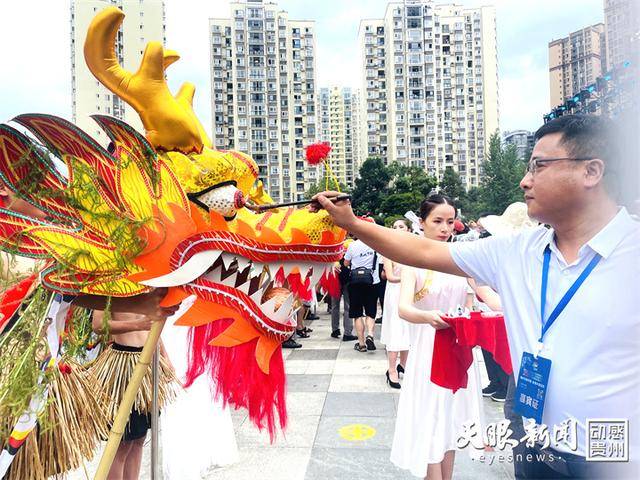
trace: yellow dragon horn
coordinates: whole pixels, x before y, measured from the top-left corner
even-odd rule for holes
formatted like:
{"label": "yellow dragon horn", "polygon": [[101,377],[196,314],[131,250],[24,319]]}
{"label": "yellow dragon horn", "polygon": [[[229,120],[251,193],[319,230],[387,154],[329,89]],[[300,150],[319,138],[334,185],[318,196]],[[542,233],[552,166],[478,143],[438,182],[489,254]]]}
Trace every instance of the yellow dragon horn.
{"label": "yellow dragon horn", "polygon": [[195,92],[195,85],[189,82],[184,82],[175,97],[178,102],[186,112],[188,112],[197,126],[203,145],[209,148],[213,148],[211,140],[196,115],[193,109],[193,99]]}
{"label": "yellow dragon horn", "polygon": [[124,13],[116,7],[107,7],[96,16],[89,27],[84,47],[85,60],[89,69],[100,82],[134,108],[140,116],[146,131],[147,137],[154,147],[164,150],[177,150],[184,153],[201,152],[203,145],[201,128],[190,106],[187,108],[171,94],[164,77],[165,68],[178,59],[177,52],[165,51],[160,42],[149,42],[146,48],[138,71],[132,74],[119,65],[115,51],[115,44],[117,32],[124,18]]}
{"label": "yellow dragon horn", "polygon": [[180,55],[176,52],[172,50],[165,49],[163,53],[163,65],[165,70],[172,64],[178,60],[180,59]]}

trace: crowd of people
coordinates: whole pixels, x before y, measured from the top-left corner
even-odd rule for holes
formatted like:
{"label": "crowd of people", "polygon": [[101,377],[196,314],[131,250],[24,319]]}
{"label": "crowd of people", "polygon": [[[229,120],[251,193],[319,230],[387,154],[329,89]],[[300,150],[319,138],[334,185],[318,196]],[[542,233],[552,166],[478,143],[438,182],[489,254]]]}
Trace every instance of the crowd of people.
{"label": "crowd of people", "polygon": [[[419,213],[395,221],[390,228],[377,225],[371,218],[356,217],[348,201],[330,201],[331,192],[317,195],[311,209],[326,208],[336,224],[350,232],[343,259],[339,262],[340,296],[329,300],[333,338],[354,344],[354,349],[364,354],[377,350],[375,328],[381,322],[380,342],[384,345],[388,362],[385,377],[389,388],[401,389],[390,461],[418,477],[431,480],[452,479],[458,440],[469,424],[484,425],[482,395],[504,404],[505,415],[517,439],[524,435],[523,419],[551,429],[575,421],[574,449],[563,443],[516,443],[513,458],[515,478],[640,478],[636,456],[638,446],[636,426],[640,421],[640,315],[635,307],[640,253],[640,232],[637,221],[616,199],[616,182],[624,168],[623,159],[610,138],[606,119],[590,116],[565,116],[547,123],[536,132],[536,144],[521,184],[526,204],[511,205],[502,216],[488,215],[464,224],[452,200],[435,192],[416,207]],[[514,374],[509,376],[488,351],[482,351],[490,383],[482,389],[477,363],[473,361],[467,372],[467,385],[454,391],[430,381],[436,332],[447,327],[448,312],[503,311]],[[166,318],[176,311],[159,306],[162,292],[158,291],[133,301],[112,303],[113,318],[103,320],[104,301],[90,296],[67,300],[94,310],[93,325],[96,333],[107,327],[115,342],[95,362],[95,374],[104,389],[120,382],[110,377],[127,378],[153,321]],[[137,478],[150,416],[149,388],[141,389],[111,472],[113,478]],[[588,462],[591,419],[627,419],[627,462]],[[304,321],[315,318],[313,292],[298,312],[296,332],[283,344],[283,348],[300,348],[313,331]],[[41,213],[3,187],[0,191],[1,206],[36,217]],[[170,361],[171,353],[163,352],[161,398],[169,395],[176,368]],[[530,371],[534,373],[541,402],[525,403]],[[184,341],[171,347],[183,352],[173,358],[184,358]],[[199,410],[185,400],[183,412]],[[469,448],[471,455],[480,455],[484,449]],[[209,398],[205,388],[198,399]],[[224,422],[231,425],[226,411]]]}
{"label": "crowd of people", "polygon": [[[352,235],[346,243],[344,258],[339,262],[340,298],[327,297],[332,320],[332,338],[354,341],[354,350],[364,353],[378,350],[374,339],[376,323],[381,323],[380,340],[386,351],[389,366],[384,374],[389,388],[403,390],[400,400],[391,458],[394,463],[420,477],[451,478],[456,442],[465,422],[483,423],[481,394],[500,402],[505,402],[508,377],[489,352],[484,352],[490,384],[482,390],[476,362],[472,366],[467,387],[454,392],[428,381],[431,368],[435,330],[424,318],[437,318],[445,312],[457,309],[491,309],[483,302],[478,301],[475,291],[482,291],[472,280],[443,273],[408,267],[382,256],[361,240]],[[443,195],[432,194],[419,205],[419,218],[398,219],[392,223],[391,229],[404,232],[411,232],[439,242],[471,241],[490,236],[480,220],[466,224],[459,220],[452,200]],[[342,331],[339,326],[342,300]],[[500,311],[499,301],[491,306]],[[363,217],[365,221],[372,222],[371,217]],[[379,310],[382,317],[375,318]],[[355,325],[356,336],[351,332]]]}
{"label": "crowd of people", "polygon": [[[407,226],[380,227],[355,216],[349,201],[331,201],[336,192],[325,192],[314,197],[319,207],[328,210],[335,222],[359,239],[347,248],[344,264],[352,267],[349,279],[353,283],[354,274],[370,281],[359,269],[376,270],[376,258],[383,257],[388,281],[401,284],[396,317],[388,300],[383,323],[384,342],[388,342],[389,367],[385,375],[393,388],[402,387],[391,459],[393,463],[423,479],[452,479],[456,444],[466,422],[482,422],[481,393],[505,404],[505,414],[519,440],[523,423],[553,434],[570,424],[576,425],[571,441],[545,441],[543,435],[527,442],[515,442],[513,459],[516,478],[639,478],[636,426],[640,420],[640,315],[635,307],[637,278],[640,273],[640,231],[637,221],[618,200],[628,161],[638,161],[625,155],[609,120],[594,116],[568,115],[546,123],[536,133],[536,143],[521,185],[528,215],[540,225],[520,223],[521,229],[507,229],[486,239],[482,221],[468,231],[458,220],[452,201],[440,195],[430,195],[419,208],[423,236],[406,233]],[[467,386],[454,393],[429,381],[435,332],[451,326],[441,317],[453,308],[471,306],[473,294],[482,299],[482,308],[503,310],[514,375],[510,378],[484,353],[491,383],[481,391],[475,363],[469,369]],[[374,290],[359,286],[349,287],[349,317],[357,323],[358,340],[354,347],[363,352],[373,349]],[[590,425],[594,420],[627,421],[625,457],[591,461],[593,445],[600,446]],[[454,232],[461,236],[453,243]]]}

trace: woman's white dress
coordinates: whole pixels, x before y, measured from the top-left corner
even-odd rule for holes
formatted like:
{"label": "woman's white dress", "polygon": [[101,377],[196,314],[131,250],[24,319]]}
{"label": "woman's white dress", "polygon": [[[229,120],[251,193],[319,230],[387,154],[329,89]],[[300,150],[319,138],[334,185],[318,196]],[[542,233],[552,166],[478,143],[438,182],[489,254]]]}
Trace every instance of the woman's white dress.
{"label": "woman's white dress", "polygon": [[[474,422],[480,426],[484,424],[481,395],[481,385],[478,369],[475,362],[469,367],[467,387],[454,393],[431,382],[430,378],[435,332],[433,326],[422,324],[410,324],[411,336],[411,344],[399,401],[397,418],[390,460],[398,467],[409,470],[413,475],[422,478],[426,476],[428,464],[441,462],[446,451],[457,450],[456,443],[464,430],[463,423]],[[467,293],[467,284],[464,278],[432,271],[432,282],[426,295],[413,305],[422,310],[439,310],[445,313],[459,306],[464,306]],[[416,292],[424,287],[427,271],[416,269]],[[468,446],[467,448],[471,456],[479,456],[482,452]]]}
{"label": "woman's white dress", "polygon": [[[210,467],[229,465],[239,459],[230,411],[212,398],[208,376],[202,375],[187,389],[179,393],[177,399],[165,407],[160,418],[163,468],[163,479],[198,480],[205,477]],[[188,328],[173,325],[173,318],[166,322],[162,335],[163,344],[174,367],[178,379],[184,379],[187,367],[187,350]]]}
{"label": "woman's white dress", "polygon": [[[409,350],[410,342],[410,324],[399,317],[398,312],[398,304],[400,292],[400,283],[393,283],[388,281],[386,287],[384,299],[384,308],[382,317],[381,338],[381,343],[385,345],[387,351],[396,352]],[[400,276],[400,268],[394,261],[393,267],[394,275]]]}

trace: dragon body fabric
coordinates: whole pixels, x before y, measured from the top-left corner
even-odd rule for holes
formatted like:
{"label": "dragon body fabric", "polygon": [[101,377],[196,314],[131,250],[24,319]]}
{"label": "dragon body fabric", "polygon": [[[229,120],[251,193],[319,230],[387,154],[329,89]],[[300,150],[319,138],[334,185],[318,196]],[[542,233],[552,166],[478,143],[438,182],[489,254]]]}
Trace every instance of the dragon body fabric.
{"label": "dragon body fabric", "polygon": [[[333,263],[341,257],[345,232],[335,226],[326,212],[312,213],[306,209],[283,208],[258,215],[243,206],[249,202],[256,204],[271,202],[258,179],[258,166],[248,155],[239,152],[214,150],[191,106],[195,87],[186,83],[174,97],[165,82],[165,69],[179,57],[156,42],[148,43],[138,71],[131,74],[120,67],[113,46],[124,14],[113,6],[97,14],[88,31],[84,54],[90,70],[103,84],[137,110],[147,131],[144,136],[118,119],[100,115],[92,117],[109,137],[113,147],[107,150],[74,125],[62,119],[42,114],[21,115],[14,119],[38,140],[27,136],[8,125],[0,125],[0,180],[18,197],[45,211],[46,218],[31,218],[0,208],[0,247],[20,255],[46,259],[47,266],[40,275],[44,287],[64,294],[93,294],[109,296],[133,296],[157,287],[169,287],[165,305],[183,302],[192,306],[176,323],[191,328],[191,349],[187,384],[206,371],[213,377],[218,392],[227,403],[248,408],[252,421],[273,433],[277,425],[285,426],[284,373],[280,344],[294,332],[300,290],[314,289],[317,283],[329,288],[334,280]],[[65,164],[68,175],[60,173],[59,163]]]}

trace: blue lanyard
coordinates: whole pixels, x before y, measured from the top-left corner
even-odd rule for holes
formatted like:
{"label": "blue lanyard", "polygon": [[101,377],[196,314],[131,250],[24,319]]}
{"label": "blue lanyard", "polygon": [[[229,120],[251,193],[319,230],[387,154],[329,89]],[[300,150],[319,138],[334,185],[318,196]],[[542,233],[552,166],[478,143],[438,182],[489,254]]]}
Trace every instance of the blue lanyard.
{"label": "blue lanyard", "polygon": [[547,320],[545,322],[545,311],[546,297],[548,282],[548,275],[551,253],[549,245],[548,244],[544,252],[544,257],[542,273],[541,302],[541,310],[542,330],[539,342],[541,343],[545,334],[565,308],[580,287],[602,258],[600,254],[595,255],[580,275],[564,295]]}

